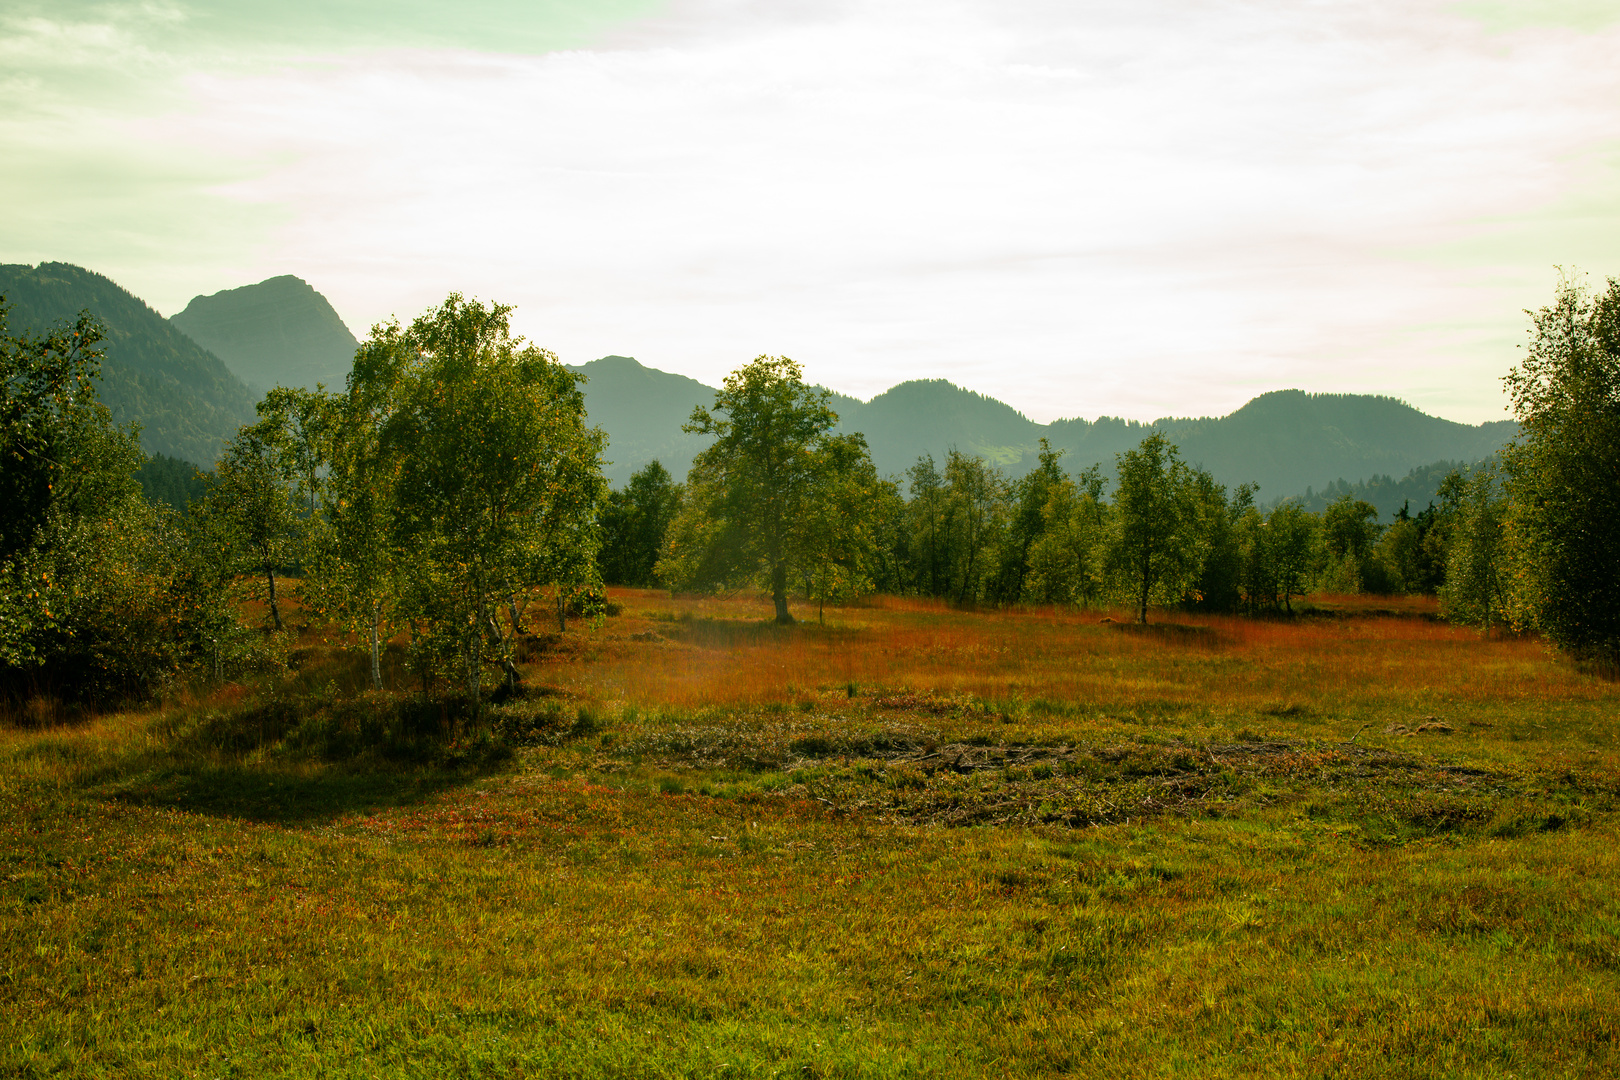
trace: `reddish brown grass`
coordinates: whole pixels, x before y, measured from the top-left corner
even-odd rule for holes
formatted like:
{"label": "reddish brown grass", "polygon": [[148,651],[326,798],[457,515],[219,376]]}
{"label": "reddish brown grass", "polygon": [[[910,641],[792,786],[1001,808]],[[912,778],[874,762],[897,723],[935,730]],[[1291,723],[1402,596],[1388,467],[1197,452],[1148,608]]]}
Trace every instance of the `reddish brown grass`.
{"label": "reddish brown grass", "polygon": [[1483,636],[1437,620],[1431,598],[1321,597],[1315,614],[1285,620],[1156,612],[1149,626],[1133,626],[1125,612],[1076,612],[1050,608],[965,612],[926,599],[882,597],[827,612],[826,622],[779,629],[765,620],[769,610],[756,598],[674,599],[655,591],[613,590],[625,613],[594,634],[584,663],[542,663],[537,673],[588,697],[652,707],[703,708],[800,701],[849,687],[1001,701],[1012,699],[1104,714],[1171,713],[1200,715],[1337,716],[1365,721],[1442,709],[1465,721],[1473,714],[1559,702],[1614,700],[1617,688],[1563,662],[1534,637]]}

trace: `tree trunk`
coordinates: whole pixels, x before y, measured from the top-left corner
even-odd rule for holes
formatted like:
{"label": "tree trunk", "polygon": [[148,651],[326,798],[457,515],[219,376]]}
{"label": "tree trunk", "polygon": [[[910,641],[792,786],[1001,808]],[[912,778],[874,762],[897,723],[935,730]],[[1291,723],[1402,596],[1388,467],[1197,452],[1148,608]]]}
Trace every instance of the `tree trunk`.
{"label": "tree trunk", "polygon": [[494,643],[499,650],[500,664],[506,680],[505,690],[510,693],[516,691],[521,683],[521,675],[513,660],[513,645],[516,633],[515,627],[511,635],[503,635],[500,629],[496,611],[489,611],[487,618],[488,624]]}
{"label": "tree trunk", "polygon": [[773,599],[775,607],[775,620],[778,624],[789,625],[795,622],[788,609],[787,590],[787,567],[785,561],[778,561],[772,568],[772,579]]}
{"label": "tree trunk", "polygon": [[1138,622],[1142,625],[1147,625],[1148,621],[1147,615],[1148,603],[1151,581],[1151,571],[1149,562],[1144,560],[1142,575],[1142,581],[1139,604]]}
{"label": "tree trunk", "polygon": [[566,604],[564,596],[564,590],[562,584],[557,584],[557,612],[559,631],[561,633],[565,633],[567,629]]}
{"label": "tree trunk", "polygon": [[274,565],[267,562],[265,566],[268,584],[268,597],[275,630],[280,632],[283,628],[283,623],[279,611]]}
{"label": "tree trunk", "polygon": [[380,637],[379,633],[380,615],[380,601],[373,600],[370,624],[370,649],[372,685],[374,690],[381,691],[380,664]]}
{"label": "tree trunk", "polygon": [[475,717],[479,714],[481,703],[481,688],[483,632],[475,623],[474,630],[468,643],[467,691],[472,702]]}

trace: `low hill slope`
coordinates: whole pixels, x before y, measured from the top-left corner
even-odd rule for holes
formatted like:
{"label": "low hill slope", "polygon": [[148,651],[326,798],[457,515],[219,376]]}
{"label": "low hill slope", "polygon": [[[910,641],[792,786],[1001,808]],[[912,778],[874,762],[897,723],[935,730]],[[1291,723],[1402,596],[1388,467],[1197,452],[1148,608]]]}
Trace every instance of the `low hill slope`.
{"label": "low hill slope", "polygon": [[217,358],[136,297],[102,275],[65,263],[40,263],[36,268],[23,264],[0,264],[0,294],[11,303],[10,331],[35,333],[88,309],[107,326],[106,356],[98,391],[117,423],[139,422],[144,450],[211,465],[239,426],[254,419],[254,397],[245,385]]}
{"label": "low hill slope", "polygon": [[193,298],[186,308],[169,321],[220,358],[233,373],[245,383],[261,391],[279,385],[313,388],[321,382],[330,390],[343,387],[359,343],[323,295],[297,276],[284,275],[251,285]]}

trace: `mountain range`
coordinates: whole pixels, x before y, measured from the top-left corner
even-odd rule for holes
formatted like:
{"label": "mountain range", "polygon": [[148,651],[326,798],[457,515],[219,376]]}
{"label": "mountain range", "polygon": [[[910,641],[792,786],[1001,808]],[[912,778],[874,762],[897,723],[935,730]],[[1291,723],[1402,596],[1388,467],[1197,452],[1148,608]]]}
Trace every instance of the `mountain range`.
{"label": "mountain range", "polygon": [[[1035,467],[1041,438],[1064,453],[1063,466],[1072,472],[1099,462],[1110,472],[1115,456],[1158,429],[1179,446],[1184,460],[1208,469],[1222,484],[1257,483],[1264,503],[1318,489],[1374,491],[1380,509],[1399,494],[1420,507],[1441,462],[1474,462],[1494,454],[1518,429],[1510,420],[1469,426],[1430,416],[1394,398],[1281,390],[1261,395],[1226,417],[1164,418],[1150,423],[1107,417],[1036,423],[1003,402],[938,379],[904,382],[866,402],[832,392],[840,430],[863,432],[880,473],[899,476],[924,453],[941,463],[950,449],[983,456],[1015,478]],[[269,384],[341,387],[357,342],[330,304],[309,283],[288,275],[194,299],[170,320],[103,276],[62,262],[0,266],[0,295],[11,304],[10,333],[36,332],[89,308],[109,328],[101,391],[117,422],[140,422],[143,446],[149,452],[209,465],[240,424],[252,421],[254,401]],[[584,392],[589,419],[608,433],[606,474],[617,485],[654,458],[681,477],[707,439],[680,431],[695,406],[713,404],[715,389],[685,376],[652,369],[626,356],[608,356],[571,369],[587,376]]]}
{"label": "mountain range", "polygon": [[108,332],[98,391],[116,423],[140,423],[143,449],[202,464],[214,463],[224,443],[240,425],[253,421],[256,396],[214,355],[142,301],[102,275],[65,263],[42,263],[37,266],[0,264],[0,295],[10,303],[9,334],[38,333],[87,309],[101,319]]}
{"label": "mountain range", "polygon": [[[1108,417],[1036,423],[1006,404],[940,379],[901,383],[868,402],[833,393],[840,431],[862,431],[880,473],[900,475],[924,453],[942,464],[949,448],[985,457],[1016,478],[1036,467],[1041,439],[1064,453],[1063,466],[1072,472],[1098,462],[1111,472],[1115,454],[1134,447],[1153,430],[1163,431],[1188,462],[1208,469],[1221,484],[1256,483],[1267,501],[1340,480],[1404,473],[1440,461],[1476,461],[1495,453],[1518,429],[1510,420],[1470,426],[1427,415],[1401,401],[1383,396],[1315,394],[1286,390],[1263,394],[1226,417],[1168,418],[1147,423]],[[715,390],[689,378],[647,368],[629,357],[611,356],[573,368],[588,378],[584,390],[588,415],[610,434],[607,475],[618,484],[655,457],[677,476],[683,475],[708,440],[679,431],[695,406],[713,404]]]}
{"label": "mountain range", "polygon": [[329,389],[342,389],[359,343],[326,299],[303,279],[285,274],[251,285],[196,297],[169,321],[224,362],[227,368],[260,396],[274,386],[301,386],[312,390],[322,382]]}

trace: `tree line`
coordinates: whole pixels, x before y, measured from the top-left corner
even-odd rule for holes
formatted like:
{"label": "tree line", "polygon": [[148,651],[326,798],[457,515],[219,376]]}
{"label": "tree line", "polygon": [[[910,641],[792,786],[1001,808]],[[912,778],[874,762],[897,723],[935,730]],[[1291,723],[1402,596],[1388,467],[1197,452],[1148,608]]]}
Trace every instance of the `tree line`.
{"label": "tree line", "polygon": [[[1535,313],[1528,353],[1506,380],[1523,433],[1498,460],[1448,478],[1436,503],[1381,527],[1375,507],[1346,495],[1316,514],[1289,500],[1262,510],[1252,484],[1225,489],[1157,432],[1118,457],[1111,481],[1097,465],[1073,472],[1043,443],[1036,469],[1016,481],[975,455],[922,456],[902,477],[879,476],[860,434],[835,435],[830,395],[807,385],[793,360],[763,355],[735,372],[685,429],[714,439],[681,482],[654,461],[615,492],[602,479],[603,432],[587,423],[579,376],[510,331],[509,308],[451,297],[413,321],[374,326],[340,391],[276,388],[228,445],[181,515],[142,497],[136,471],[173,477],[170,464],[146,462],[134,427],[115,427],[94,389],[104,331],[90,314],[40,335],[8,335],[0,300],[0,498],[0,692],[102,698],[138,695],[185,671],[229,672],[280,663],[287,644],[284,577],[295,570],[302,607],[350,632],[380,688],[384,643],[404,635],[406,659],[425,687],[451,686],[472,698],[519,681],[518,642],[543,609],[560,624],[601,604],[603,582],[691,590],[763,589],[785,623],[794,599],[821,607],[877,591],[938,597],[960,605],[1125,605],[1144,623],[1159,606],[1285,614],[1311,591],[1438,592],[1453,619],[1539,631],[1575,654],[1616,661],[1620,641],[1620,282],[1598,295],[1564,282],[1551,306]],[[263,605],[263,627],[243,622],[245,601]]]}
{"label": "tree line", "polygon": [[1374,506],[1346,495],[1317,515],[1288,500],[1265,512],[1257,506],[1253,485],[1224,489],[1207,471],[1188,464],[1162,433],[1150,433],[1137,448],[1120,454],[1112,484],[1096,464],[1071,475],[1043,440],[1036,469],[1015,481],[982,458],[951,450],[942,464],[926,453],[902,477],[878,477],[860,435],[831,435],[836,419],[825,392],[805,386],[798,365],[782,357],[762,357],[729,377],[713,409],[699,409],[687,429],[717,436],[681,485],[655,460],[609,496],[601,518],[603,575],[612,584],[665,586],[679,590],[763,587],[772,594],[778,620],[787,621],[790,596],[821,605],[875,592],[939,597],[960,605],[1056,604],[1073,606],[1128,605],[1143,622],[1152,608],[1176,605],[1219,611],[1289,611],[1294,598],[1313,591],[1434,592],[1442,585],[1470,479],[1459,471],[1443,485],[1440,503],[1381,527]]}
{"label": "tree line", "polygon": [[1154,607],[1178,606],[1212,611],[1291,612],[1294,599],[1314,591],[1439,594],[1448,618],[1481,627],[1539,631],[1575,655],[1620,662],[1620,282],[1597,294],[1563,281],[1552,305],[1533,314],[1529,351],[1505,379],[1522,434],[1497,458],[1449,473],[1426,508],[1403,507],[1386,526],[1370,503],[1347,492],[1315,514],[1290,499],[1263,510],[1252,484],[1227,490],[1156,431],[1118,457],[1112,483],[1095,464],[1072,474],[1043,441],[1036,469],[1015,481],[980,457],[949,451],[943,464],[924,454],[902,477],[879,477],[859,435],[834,435],[830,395],[806,385],[796,363],[764,355],[727,378],[712,408],[696,410],[686,431],[716,436],[682,485],[655,460],[608,498],[600,519],[603,573],[609,583],[689,590],[765,589],[784,623],[792,595],[819,606],[874,592],[938,597],[959,604],[1125,605],[1144,623]]}

